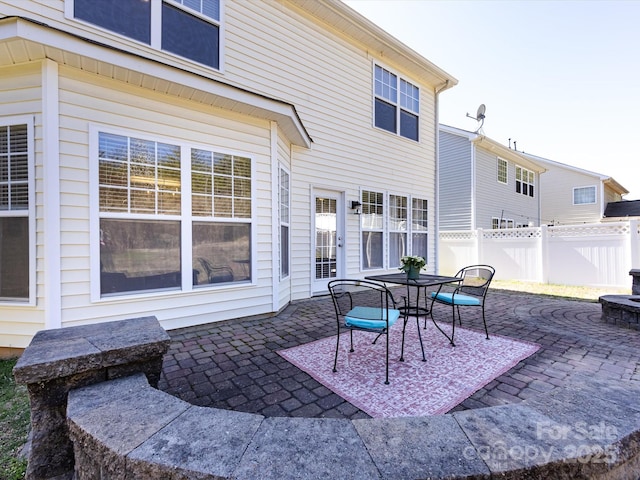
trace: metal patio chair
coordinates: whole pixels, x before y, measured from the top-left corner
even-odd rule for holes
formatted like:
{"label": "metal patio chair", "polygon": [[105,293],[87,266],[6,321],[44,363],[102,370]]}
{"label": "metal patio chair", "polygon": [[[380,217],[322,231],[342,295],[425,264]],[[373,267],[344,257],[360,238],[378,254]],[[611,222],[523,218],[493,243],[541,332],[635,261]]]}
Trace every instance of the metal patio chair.
{"label": "metal patio chair", "polygon": [[495,269],[488,265],[472,265],[460,269],[455,276],[463,279],[452,292],[443,291],[431,293],[431,315],[433,319],[433,304],[438,303],[452,306],[453,313],[452,324],[451,344],[454,345],[453,341],[455,330],[456,310],[457,312],[459,325],[461,325],[460,307],[480,307],[482,310],[482,317],[487,340],[489,337],[485,315],[485,300],[490,284],[495,273]]}
{"label": "metal patio chair", "polygon": [[[332,298],[336,315],[337,326],[336,349],[335,353],[333,371],[337,372],[337,362],[341,330],[349,330],[350,338],[350,352],[354,352],[353,343],[353,331],[358,330],[377,334],[373,342],[375,344],[380,336],[384,335],[386,340],[385,361],[386,370],[385,377],[385,384],[389,384],[389,330],[401,316],[403,320],[402,348],[400,360],[404,361],[404,337],[407,320],[406,309],[401,313],[391,292],[385,285],[365,280],[340,279],[329,282],[328,288]],[[419,326],[418,331],[424,360],[424,351]]]}

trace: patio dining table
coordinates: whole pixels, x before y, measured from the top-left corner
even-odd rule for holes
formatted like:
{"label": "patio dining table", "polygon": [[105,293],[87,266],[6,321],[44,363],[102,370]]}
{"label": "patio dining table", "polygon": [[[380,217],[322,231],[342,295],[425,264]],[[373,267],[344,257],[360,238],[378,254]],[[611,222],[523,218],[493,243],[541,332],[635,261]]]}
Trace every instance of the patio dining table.
{"label": "patio dining table", "polygon": [[[395,273],[393,274],[388,274],[365,276],[365,279],[380,282],[386,284],[390,284],[405,285],[407,290],[407,307],[401,307],[402,311],[406,310],[406,315],[417,316],[430,316],[432,321],[437,329],[448,339],[452,346],[455,346],[453,338],[446,333],[437,323],[433,317],[433,300],[429,304],[426,287],[437,287],[436,295],[439,293],[443,286],[449,284],[458,283],[463,280],[458,277],[445,276],[428,274],[420,274],[419,278],[415,279],[410,279],[406,273]],[[425,291],[424,307],[420,305],[420,292],[423,287]],[[412,302],[411,290],[415,287],[415,302]],[[425,319],[425,328],[426,326],[426,317]]]}

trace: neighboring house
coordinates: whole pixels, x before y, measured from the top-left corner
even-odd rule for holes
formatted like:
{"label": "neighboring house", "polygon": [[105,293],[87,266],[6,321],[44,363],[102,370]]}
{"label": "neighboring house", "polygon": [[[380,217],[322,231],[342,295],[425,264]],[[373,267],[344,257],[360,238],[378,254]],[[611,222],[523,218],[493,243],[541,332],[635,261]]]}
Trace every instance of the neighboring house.
{"label": "neighboring house", "polygon": [[426,256],[429,271],[436,271],[436,170],[438,94],[457,83],[455,79],[337,0],[230,1],[140,0],[0,0],[0,218],[0,348],[24,348],[37,330],[153,315],[168,329],[279,311],[292,301],[326,293],[329,279],[395,271],[401,254]]}
{"label": "neighboring house", "polygon": [[521,154],[543,166],[546,170],[541,179],[540,191],[542,223],[550,225],[563,225],[601,222],[605,214],[605,209],[610,202],[621,202],[623,195],[630,193],[612,177],[589,171],[530,154]]}
{"label": "neighboring house", "polygon": [[539,226],[541,217],[539,184],[540,174],[545,168],[527,157],[481,134],[440,124],[439,131],[439,231],[513,228],[527,226]]}

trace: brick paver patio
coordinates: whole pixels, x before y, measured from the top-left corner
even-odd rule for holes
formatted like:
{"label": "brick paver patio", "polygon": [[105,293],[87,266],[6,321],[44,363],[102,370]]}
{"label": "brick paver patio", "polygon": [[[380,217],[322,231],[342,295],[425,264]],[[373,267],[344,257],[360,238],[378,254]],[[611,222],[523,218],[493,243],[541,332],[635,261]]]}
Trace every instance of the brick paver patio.
{"label": "brick paver patio", "polygon": [[[233,320],[169,331],[173,343],[165,358],[159,388],[193,404],[260,414],[266,416],[357,418],[368,418],[367,414],[352,405],[279,356],[276,351],[335,334],[335,318],[330,297],[320,297],[292,304],[277,316]],[[457,406],[452,411],[515,403],[559,386],[573,373],[597,373],[615,379],[640,381],[640,332],[601,322],[601,304],[584,301],[574,301],[518,292],[491,289],[487,298],[487,321],[490,334],[497,334],[538,343],[542,346],[539,351],[490,383]],[[467,309],[463,312],[463,327],[483,330],[480,312]],[[450,320],[451,310],[444,306],[436,306],[435,317],[440,320]],[[435,328],[429,321],[426,328]]]}

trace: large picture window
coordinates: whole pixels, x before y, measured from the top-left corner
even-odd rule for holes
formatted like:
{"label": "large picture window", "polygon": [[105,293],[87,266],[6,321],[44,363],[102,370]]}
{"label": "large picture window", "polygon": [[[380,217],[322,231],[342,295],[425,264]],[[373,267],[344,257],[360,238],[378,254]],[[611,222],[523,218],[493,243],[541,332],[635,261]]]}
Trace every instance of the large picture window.
{"label": "large picture window", "polygon": [[383,67],[375,65],[374,70],[374,123],[377,127],[410,139],[419,141],[419,109],[420,103],[419,88],[413,84],[399,77]]}
{"label": "large picture window", "polygon": [[30,280],[33,260],[30,256],[30,247],[32,242],[30,236],[30,218],[32,206],[30,202],[31,177],[30,179],[32,148],[32,127],[30,123],[7,124],[0,124],[0,301],[13,301],[24,302],[30,300]]}
{"label": "large picture window", "polygon": [[73,0],[72,17],[76,18],[146,44],[181,56],[216,69],[220,68],[220,0]]}
{"label": "large picture window", "polygon": [[[249,158],[193,148],[188,146],[105,132],[98,132],[98,187],[100,219],[100,291],[102,295],[175,288],[251,281],[252,184],[252,166]],[[191,183],[184,184],[181,170],[185,164],[191,169]],[[192,258],[191,265],[183,265],[184,258]],[[188,207],[183,200],[185,196],[192,199]]]}

